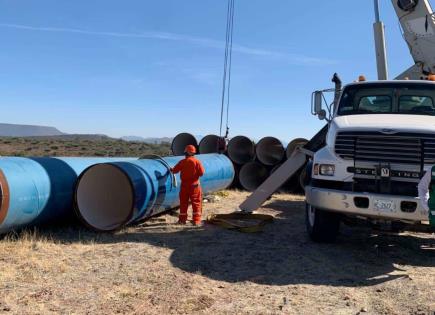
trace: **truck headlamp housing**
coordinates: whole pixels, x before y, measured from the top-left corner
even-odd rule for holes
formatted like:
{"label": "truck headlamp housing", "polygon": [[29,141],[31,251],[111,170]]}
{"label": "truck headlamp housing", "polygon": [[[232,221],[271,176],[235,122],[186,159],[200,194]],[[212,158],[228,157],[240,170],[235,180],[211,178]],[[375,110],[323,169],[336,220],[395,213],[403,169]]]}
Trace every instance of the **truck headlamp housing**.
{"label": "truck headlamp housing", "polygon": [[335,165],[327,164],[320,164],[319,169],[319,174],[325,176],[334,176],[335,172]]}

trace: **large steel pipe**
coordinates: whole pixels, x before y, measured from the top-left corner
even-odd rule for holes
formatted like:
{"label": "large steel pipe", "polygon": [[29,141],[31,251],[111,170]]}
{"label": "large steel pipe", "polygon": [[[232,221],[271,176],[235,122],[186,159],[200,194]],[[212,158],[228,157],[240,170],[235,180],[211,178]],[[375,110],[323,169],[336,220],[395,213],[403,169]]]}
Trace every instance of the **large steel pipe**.
{"label": "large steel pipe", "polygon": [[286,157],[289,158],[290,158],[296,149],[297,147],[304,146],[307,142],[308,144],[308,140],[303,138],[296,138],[289,143],[286,149]]}
{"label": "large steel pipe", "polygon": [[186,146],[189,145],[193,145],[197,148],[198,148],[198,144],[196,138],[192,135],[188,133],[180,133],[172,140],[171,149],[173,155],[178,156],[184,155],[184,151]]}
{"label": "large steel pipe", "polygon": [[[95,165],[88,168],[79,178],[76,190],[75,201],[77,212],[86,225],[95,230],[102,231],[110,231],[118,229],[128,224],[140,221],[173,208],[179,205],[179,197],[180,185],[175,186],[167,167],[159,160],[145,160],[129,161],[131,162],[114,162]],[[205,173],[201,180],[201,185],[204,193],[213,192],[227,188],[232,182],[235,174],[233,164],[225,155],[215,154],[197,155],[197,157],[204,165]],[[183,157],[169,157],[163,159],[172,168]]]}
{"label": "large steel pipe", "polygon": [[242,167],[239,173],[239,180],[242,187],[248,191],[253,191],[257,189],[269,176],[269,172],[267,168],[261,164],[256,162],[249,162]]}
{"label": "large steel pipe", "polygon": [[255,157],[255,145],[253,141],[248,138],[244,136],[236,136],[230,140],[228,144],[227,153],[230,159],[235,163],[241,165],[253,161]]}
{"label": "large steel pipe", "polygon": [[256,147],[256,151],[257,159],[262,163],[269,166],[273,166],[283,161],[285,154],[285,150],[283,145],[281,141],[276,138],[272,137],[266,137],[261,139],[258,143]]}
{"label": "large steel pipe", "polygon": [[[50,221],[56,222],[73,217],[73,199],[75,183],[81,172],[91,165],[115,160],[107,158],[34,158],[12,157],[1,157],[0,162],[0,234],[28,225],[46,223]],[[134,159],[114,159],[128,161]]]}
{"label": "large steel pipe", "polygon": [[222,153],[220,152],[224,139],[216,135],[208,135],[201,139],[201,140],[199,144],[199,154]]}
{"label": "large steel pipe", "polygon": [[235,172],[235,175],[233,181],[230,186],[230,188],[235,189],[241,189],[242,187],[240,183],[239,177],[241,166],[237,164],[233,164]]}

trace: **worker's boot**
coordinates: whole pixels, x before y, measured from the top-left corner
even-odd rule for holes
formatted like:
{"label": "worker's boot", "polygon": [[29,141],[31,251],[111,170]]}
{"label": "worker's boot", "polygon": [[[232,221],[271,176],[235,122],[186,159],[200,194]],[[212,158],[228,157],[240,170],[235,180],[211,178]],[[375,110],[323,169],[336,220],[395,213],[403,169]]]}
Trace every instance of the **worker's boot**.
{"label": "worker's boot", "polygon": [[202,224],[202,219],[201,212],[199,211],[197,212],[193,212],[192,224],[195,226],[201,226]]}
{"label": "worker's boot", "polygon": [[185,206],[181,208],[180,207],[180,212],[177,224],[181,225],[185,225],[187,221],[188,216],[187,213],[187,207]]}

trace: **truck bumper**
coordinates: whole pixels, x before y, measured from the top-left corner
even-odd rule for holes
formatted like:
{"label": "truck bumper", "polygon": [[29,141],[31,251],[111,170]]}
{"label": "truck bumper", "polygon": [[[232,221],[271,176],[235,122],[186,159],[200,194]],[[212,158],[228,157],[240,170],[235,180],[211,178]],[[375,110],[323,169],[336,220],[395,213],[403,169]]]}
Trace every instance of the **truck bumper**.
{"label": "truck bumper", "polygon": [[[327,210],[358,216],[368,217],[391,220],[422,221],[427,221],[429,216],[427,211],[423,209],[418,198],[393,195],[385,195],[351,192],[305,186],[306,202],[317,208]],[[389,203],[391,207],[387,210],[379,210],[378,204],[383,201]],[[414,205],[416,207],[415,211],[409,212],[409,206]]]}

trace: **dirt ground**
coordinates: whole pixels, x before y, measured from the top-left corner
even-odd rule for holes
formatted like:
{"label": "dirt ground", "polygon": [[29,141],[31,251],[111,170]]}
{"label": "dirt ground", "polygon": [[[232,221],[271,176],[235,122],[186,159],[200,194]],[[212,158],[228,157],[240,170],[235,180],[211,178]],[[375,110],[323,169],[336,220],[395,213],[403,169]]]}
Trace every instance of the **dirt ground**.
{"label": "dirt ground", "polygon": [[[81,228],[70,228],[8,236],[0,241],[0,313],[13,314],[108,314],[116,313],[137,314],[369,314],[429,314],[429,309],[435,309],[435,234],[405,233],[398,235],[375,232],[367,228],[344,227],[337,243],[332,245],[311,243],[305,232],[303,198],[284,194],[274,196],[259,212],[275,215],[275,221],[258,234],[244,234],[209,225],[200,228],[175,226],[176,216],[168,214],[136,227],[131,227],[115,234],[96,234]],[[204,205],[206,214],[232,212],[248,193],[229,192],[228,196],[218,202]]]}

